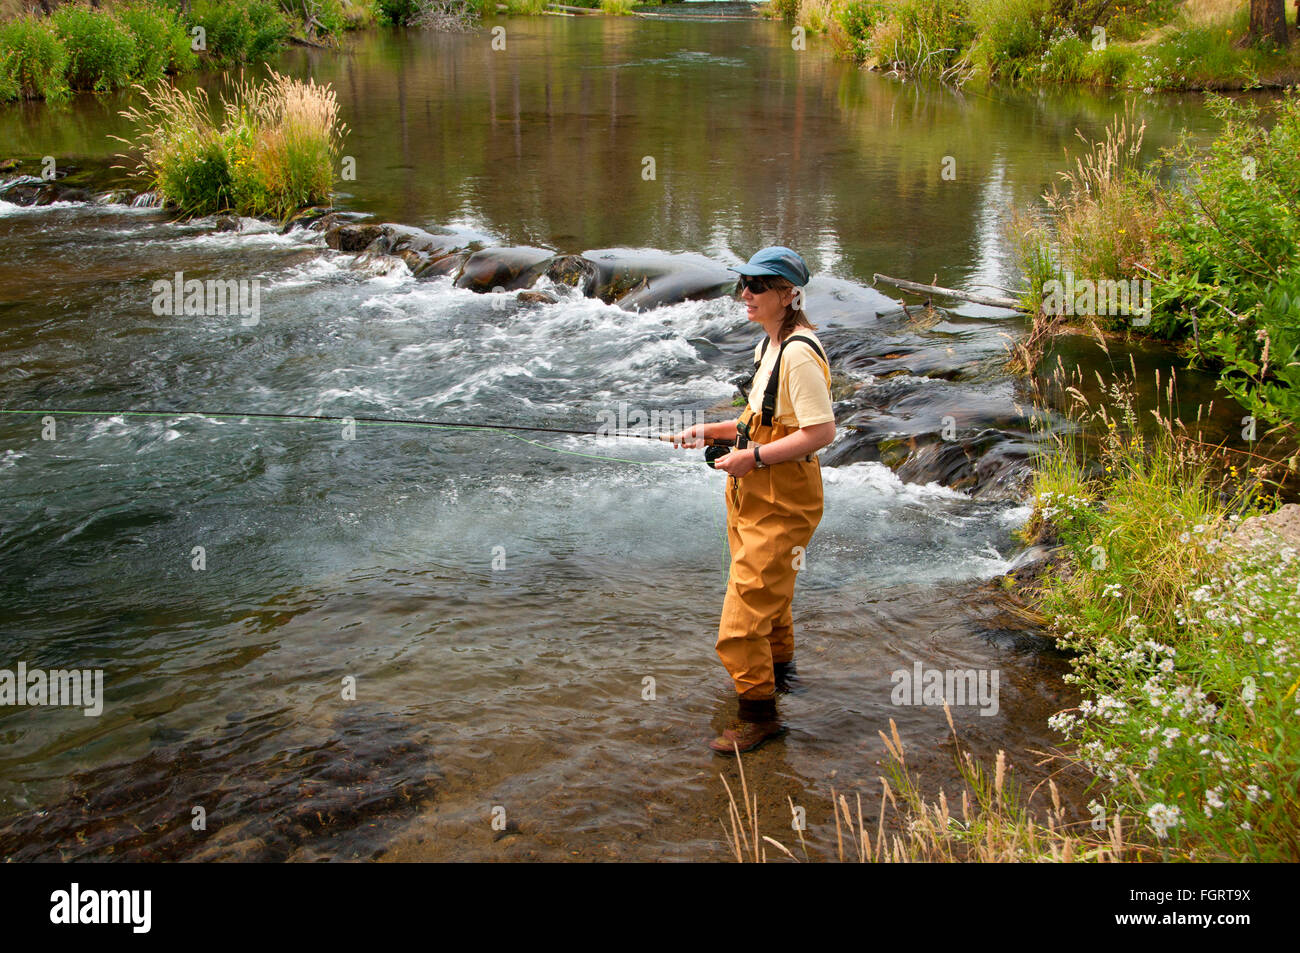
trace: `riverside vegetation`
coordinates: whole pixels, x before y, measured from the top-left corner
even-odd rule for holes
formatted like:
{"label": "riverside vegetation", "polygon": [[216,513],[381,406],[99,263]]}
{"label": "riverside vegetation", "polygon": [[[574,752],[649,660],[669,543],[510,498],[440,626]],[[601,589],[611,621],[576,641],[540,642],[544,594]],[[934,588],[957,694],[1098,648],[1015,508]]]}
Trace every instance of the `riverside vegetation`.
{"label": "riverside vegetation", "polygon": [[21,12],[0,24],[0,101],[20,99],[62,100],[75,91],[107,91],[193,69],[203,64],[223,67],[261,61],[282,48],[298,30],[306,42],[325,41],[376,19],[371,8],[341,0],[195,0],[183,6],[180,0],[128,0],[124,3],[92,7],[76,3],[60,5],[49,17]]}
{"label": "riverside vegetation", "polygon": [[1288,38],[1285,6],[1277,2],[1282,29],[1261,37],[1251,32],[1248,0],[1015,0],[772,0],[771,13],[803,26],[810,33],[825,33],[840,56],[903,75],[937,77],[960,86],[967,82],[1069,83],[1141,89],[1241,89],[1263,84],[1282,86],[1300,81],[1300,43],[1278,43]]}
{"label": "riverside vegetation", "polygon": [[[1219,372],[1219,387],[1247,411],[1241,434],[1251,449],[1235,450],[1211,441],[1176,416],[1176,375],[1155,380],[1155,395],[1166,404],[1139,413],[1135,367],[1130,377],[1101,380],[1091,401],[1061,363],[1047,378],[1086,427],[1037,461],[1027,541],[1055,543],[1058,561],[1031,589],[1033,602],[1062,647],[1074,653],[1073,678],[1085,697],[1079,709],[1060,713],[1051,722],[1073,746],[1069,756],[1094,774],[1099,793],[1090,808],[1102,828],[1116,815],[1138,820],[1145,839],[1166,859],[1293,861],[1299,858],[1300,704],[1300,534],[1276,532],[1283,489],[1300,465],[1296,444],[1300,413],[1300,99],[1292,91],[1267,106],[1210,98],[1222,125],[1216,140],[1201,150],[1185,141],[1146,167],[1139,160],[1143,127],[1127,117],[1114,122],[1100,141],[1089,142],[1041,207],[1014,215],[1011,228],[1028,286],[1023,301],[1034,314],[1031,333],[1015,346],[1015,364],[1043,379],[1042,352],[1048,340],[1068,324],[1087,324],[1104,350],[1111,336],[1145,336],[1175,342],[1192,362]],[[1068,318],[1043,306],[1045,285],[1071,272],[1096,282],[1141,276],[1151,281],[1149,321],[1095,307]],[[1262,453],[1266,426],[1273,452]]]}
{"label": "riverside vegetation", "polygon": [[[550,0],[507,0],[503,5],[490,0],[190,0],[128,0],[91,7],[79,3],[63,4],[46,18],[25,10],[16,0],[0,0],[0,102],[27,99],[61,100],[76,91],[108,91],[209,65],[221,68],[264,61],[295,39],[310,44],[332,43],[345,32],[376,24],[461,29],[492,11],[518,15],[543,13]],[[571,0],[570,5],[587,7],[611,14],[631,14],[632,0]]]}
{"label": "riverside vegetation", "polygon": [[162,83],[152,90],[142,88],[145,104],[122,113],[137,127],[136,139],[128,142],[144,154],[138,169],[163,198],[186,215],[201,215],[224,211],[284,219],[301,208],[328,203],[334,183],[334,170],[347,129],[340,120],[337,99],[332,88],[271,73],[267,81],[239,81],[224,104],[220,122],[214,120],[206,92],[200,88],[188,93]]}

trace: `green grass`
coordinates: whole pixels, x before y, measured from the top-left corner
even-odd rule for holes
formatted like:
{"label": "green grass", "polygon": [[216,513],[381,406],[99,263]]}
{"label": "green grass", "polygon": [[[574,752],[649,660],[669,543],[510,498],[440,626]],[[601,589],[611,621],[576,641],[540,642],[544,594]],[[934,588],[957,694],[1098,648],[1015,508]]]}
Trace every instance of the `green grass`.
{"label": "green grass", "polygon": [[110,91],[129,84],[135,74],[140,56],[139,45],[134,35],[123,22],[110,12],[94,10],[87,6],[65,5],[58,8],[51,19],[68,53],[66,76],[69,86],[74,90]]}
{"label": "green grass", "polygon": [[137,127],[136,139],[128,143],[143,154],[141,171],[169,204],[192,216],[225,211],[284,219],[301,208],[328,203],[334,182],[335,169],[346,127],[339,121],[337,100],[332,89],[274,74],[264,82],[247,81],[237,85],[223,104],[221,122],[214,121],[206,93],[201,89],[188,93],[163,85],[145,93],[146,105],[122,113]]}
{"label": "green grass", "polygon": [[1078,442],[1041,470],[1035,482],[1035,514],[1027,529],[1039,535],[1055,533],[1065,550],[1065,567],[1047,578],[1037,607],[1047,616],[1061,646],[1077,653],[1070,678],[1085,695],[1081,708],[1057,714],[1051,723],[1077,745],[1077,758],[1100,780],[1099,812],[1144,818],[1149,837],[1172,859],[1300,860],[1300,801],[1295,780],[1300,769],[1300,712],[1294,689],[1300,677],[1300,561],[1293,550],[1270,543],[1252,550],[1234,544],[1227,530],[1264,500],[1262,474],[1241,472],[1182,436],[1174,424],[1144,434],[1125,386],[1112,386],[1113,410],[1098,408],[1088,414],[1105,435],[1091,459]]}
{"label": "green grass", "polygon": [[0,100],[43,98],[49,100],[57,100],[68,96],[68,87],[65,75],[68,59],[67,49],[50,21],[24,15],[0,25]]}

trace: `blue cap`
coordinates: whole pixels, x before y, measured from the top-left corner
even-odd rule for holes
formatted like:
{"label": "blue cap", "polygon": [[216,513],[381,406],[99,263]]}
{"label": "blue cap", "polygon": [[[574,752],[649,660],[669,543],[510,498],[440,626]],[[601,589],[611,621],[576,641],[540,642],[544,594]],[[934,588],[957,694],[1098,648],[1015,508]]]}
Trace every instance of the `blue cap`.
{"label": "blue cap", "polygon": [[759,251],[752,256],[747,264],[728,268],[742,275],[753,276],[777,276],[787,279],[797,286],[802,286],[808,283],[810,275],[804,259],[790,248],[783,246],[770,246]]}

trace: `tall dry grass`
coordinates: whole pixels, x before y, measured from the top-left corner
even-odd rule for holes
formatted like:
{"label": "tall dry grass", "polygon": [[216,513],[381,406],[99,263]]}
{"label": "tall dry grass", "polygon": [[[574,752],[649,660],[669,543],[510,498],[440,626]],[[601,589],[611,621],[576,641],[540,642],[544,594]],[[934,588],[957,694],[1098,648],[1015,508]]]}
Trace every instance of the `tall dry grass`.
{"label": "tall dry grass", "polygon": [[138,127],[135,140],[123,140],[143,153],[138,168],[168,202],[192,216],[227,211],[282,219],[304,207],[328,203],[333,186],[336,162],[348,127],[340,121],[338,100],[331,86],[304,82],[273,72],[266,81],[239,80],[222,106],[219,121],[204,89],[186,92],[165,84],[141,90],[146,104],[121,113]]}
{"label": "tall dry grass", "polygon": [[[1130,839],[1137,823],[1116,813],[1097,831],[1090,822],[1068,822],[1057,785],[1050,777],[1046,783],[1050,804],[1040,811],[1023,802],[1003,751],[999,751],[991,771],[960,746],[947,704],[944,709],[956,748],[957,765],[963,782],[959,795],[951,800],[942,789],[933,797],[922,793],[906,760],[906,749],[891,718],[889,735],[879,732],[889,756],[889,778],[880,777],[881,793],[876,824],[868,823],[860,793],[851,805],[847,797],[831,788],[830,797],[835,823],[834,855],[840,862],[881,863],[934,862],[1125,862],[1153,857],[1154,849]],[[728,823],[722,825],[731,855],[739,862],[761,863],[784,858],[800,861],[791,848],[761,831],[757,795],[750,795],[742,761],[738,758],[741,786],[741,805],[726,778],[721,776],[728,798]],[[799,846],[805,860],[810,859],[805,832],[798,830]]]}

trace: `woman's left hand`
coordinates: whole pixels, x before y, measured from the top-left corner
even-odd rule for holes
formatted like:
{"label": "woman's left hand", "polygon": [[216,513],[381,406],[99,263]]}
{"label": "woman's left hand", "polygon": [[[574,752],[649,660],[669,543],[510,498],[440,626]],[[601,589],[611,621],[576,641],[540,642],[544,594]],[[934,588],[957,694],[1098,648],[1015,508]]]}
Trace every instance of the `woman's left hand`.
{"label": "woman's left hand", "polygon": [[753,451],[747,448],[733,451],[715,462],[715,468],[726,472],[733,477],[740,478],[746,475],[755,468]]}

